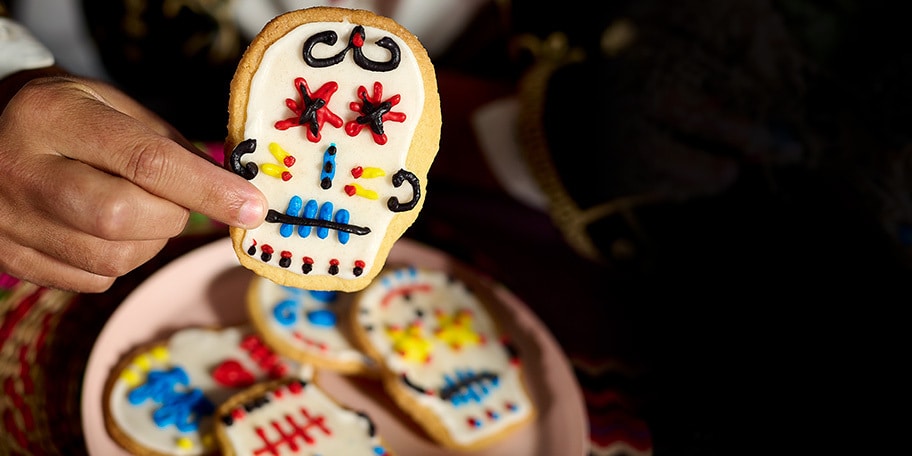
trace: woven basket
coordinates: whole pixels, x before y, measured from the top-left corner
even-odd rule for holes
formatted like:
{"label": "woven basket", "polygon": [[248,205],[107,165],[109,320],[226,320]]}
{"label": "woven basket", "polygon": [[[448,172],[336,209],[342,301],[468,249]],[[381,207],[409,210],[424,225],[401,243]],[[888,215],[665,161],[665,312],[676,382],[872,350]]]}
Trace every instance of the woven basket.
{"label": "woven basket", "polygon": [[[61,319],[74,301],[72,293],[42,288],[27,282],[18,282],[5,277],[3,281],[7,287],[0,288],[0,382],[4,391],[0,398],[0,412],[2,419],[0,426],[0,454],[61,454],[54,443],[61,440],[51,427],[49,410],[61,404],[52,398],[53,385],[59,385],[54,381],[50,381],[60,368],[59,361],[50,359],[51,348],[59,343],[62,334],[57,331]],[[57,427],[70,425],[71,421],[55,423]],[[72,385],[68,381],[62,385]]]}
{"label": "woven basket", "polygon": [[93,345],[111,314],[133,289],[153,272],[185,253],[225,235],[224,229],[216,226],[186,234],[172,240],[160,254],[142,266],[117,280],[109,290],[100,294],[79,294],[41,287],[0,274],[0,404],[0,455],[87,455],[84,431],[81,420],[81,394],[83,377]]}

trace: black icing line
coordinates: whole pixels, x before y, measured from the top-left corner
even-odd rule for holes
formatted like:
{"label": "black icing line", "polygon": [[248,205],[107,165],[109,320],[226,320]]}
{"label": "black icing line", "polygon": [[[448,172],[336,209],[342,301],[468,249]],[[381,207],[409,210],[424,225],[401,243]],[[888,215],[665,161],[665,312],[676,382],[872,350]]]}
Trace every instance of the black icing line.
{"label": "black icing line", "polygon": [[358,235],[365,235],[371,232],[370,227],[363,227],[355,225],[340,223],[328,220],[324,220],[304,217],[293,216],[270,209],[265,218],[265,222],[270,223],[276,223],[293,225],[312,226],[331,229]]}

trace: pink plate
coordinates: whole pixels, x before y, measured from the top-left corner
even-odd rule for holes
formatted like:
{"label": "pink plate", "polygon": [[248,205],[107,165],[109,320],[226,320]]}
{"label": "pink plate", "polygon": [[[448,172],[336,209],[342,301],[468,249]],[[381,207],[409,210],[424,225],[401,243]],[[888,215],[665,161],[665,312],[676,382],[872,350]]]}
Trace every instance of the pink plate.
{"label": "pink plate", "polygon": [[[326,371],[318,371],[318,383],[341,403],[371,416],[388,447],[397,455],[505,455],[542,456],[587,454],[588,423],[581,391],[565,355],[537,317],[515,296],[498,284],[486,280],[502,308],[492,310],[502,318],[504,328],[518,348],[527,374],[530,391],[539,411],[537,421],[494,445],[475,452],[457,452],[436,446],[417,425],[393,404],[376,381],[348,377]],[[224,238],[188,253],[159,270],[133,291],[109,319],[95,343],[89,358],[83,385],[81,411],[88,451],[93,456],[127,455],[106,433],[102,409],[103,389],[108,373],[125,353],[136,345],[164,336],[177,329],[193,325],[226,325],[246,322],[243,293],[254,274],[239,265],[229,238]],[[406,239],[400,239],[392,250],[387,261],[448,270],[453,267],[453,261],[443,253]]]}

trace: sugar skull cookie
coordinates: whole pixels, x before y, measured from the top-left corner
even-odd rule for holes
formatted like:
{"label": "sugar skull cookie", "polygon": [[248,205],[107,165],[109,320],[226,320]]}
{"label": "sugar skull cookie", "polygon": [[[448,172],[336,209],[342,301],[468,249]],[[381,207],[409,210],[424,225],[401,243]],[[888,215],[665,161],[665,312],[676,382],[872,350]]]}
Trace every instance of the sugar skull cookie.
{"label": "sugar skull cookie", "polygon": [[221,328],[187,328],[176,331],[164,340],[151,342],[126,355],[114,369],[107,382],[103,401],[106,429],[115,441],[134,455],[200,455],[217,453],[212,418],[218,406],[230,396],[258,382],[271,379],[310,377],[308,369],[276,354],[246,325]]}
{"label": "sugar skull cookie", "polygon": [[245,267],[282,285],[311,290],[357,291],[365,287],[380,271],[393,244],[415,220],[423,205],[427,173],[438,150],[441,120],[435,73],[426,52],[415,36],[390,19],[362,10],[322,7],[288,12],[267,23],[246,51],[232,80],[225,167],[254,183],[267,197],[270,208],[262,226],[249,230],[232,227],[230,231],[237,257]]}
{"label": "sugar skull cookie", "polygon": [[485,305],[462,280],[441,271],[403,267],[382,272],[373,283],[359,293],[356,302],[356,337],[365,348],[383,367],[382,377],[385,388],[397,404],[411,415],[435,441],[446,447],[464,449],[480,448],[496,441],[531,421],[536,416],[536,409],[527,391],[518,354]]}
{"label": "sugar skull cookie", "polygon": [[264,340],[279,353],[300,362],[346,374],[375,375],[376,364],[355,346],[351,339],[351,310],[354,294],[336,291],[315,291],[283,286],[262,277],[254,277],[249,287],[246,300],[251,323]]}
{"label": "sugar skull cookie", "polygon": [[219,408],[216,431],[223,456],[246,455],[328,455],[365,456],[393,456],[391,452],[386,448],[373,422],[367,414],[343,407],[312,382],[301,380],[289,380],[258,384],[232,397]]}

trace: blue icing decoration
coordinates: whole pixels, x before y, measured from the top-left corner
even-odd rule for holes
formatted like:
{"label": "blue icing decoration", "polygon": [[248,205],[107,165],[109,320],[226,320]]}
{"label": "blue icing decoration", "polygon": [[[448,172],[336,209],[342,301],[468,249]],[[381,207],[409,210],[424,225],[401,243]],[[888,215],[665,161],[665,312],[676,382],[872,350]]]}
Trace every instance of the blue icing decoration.
{"label": "blue icing decoration", "polygon": [[[285,214],[292,216],[297,216],[301,211],[302,206],[303,202],[301,198],[297,196],[293,196],[289,201],[288,207]],[[286,238],[290,237],[294,231],[294,225],[288,224],[282,224],[280,227],[280,235]]]}
{"label": "blue icing decoration", "polygon": [[189,432],[198,430],[199,418],[212,414],[215,408],[213,404],[205,397],[200,389],[195,388],[187,393],[176,393],[158,409],[153,414],[153,420],[159,427],[164,428],[173,424],[181,432]]}
{"label": "blue icing decoration", "polygon": [[286,327],[294,325],[297,320],[297,301],[290,299],[286,299],[275,305],[273,309],[273,315],[278,323]]}
{"label": "blue icing decoration", "polygon": [[334,302],[337,298],[338,294],[334,291],[327,291],[311,290],[307,292],[314,298],[314,299],[323,303],[330,303]]}
{"label": "blue icing decoration", "polygon": [[162,428],[173,425],[181,432],[189,432],[198,430],[198,420],[204,416],[211,415],[216,408],[197,387],[187,391],[175,391],[176,387],[189,385],[189,378],[185,370],[179,367],[174,367],[169,370],[154,370],[150,371],[144,384],[133,389],[127,396],[129,403],[133,405],[139,405],[150,399],[161,406],[154,411],[152,417],[156,425]]}
{"label": "blue icing decoration", "polygon": [[336,324],[336,316],[333,312],[326,310],[315,310],[307,313],[307,318],[313,325],[323,327],[334,327]]}
{"label": "blue icing decoration", "polygon": [[[335,221],[339,223],[346,224],[350,221],[350,213],[344,209],[340,209],[335,215]],[[350,233],[339,230],[338,233],[339,242],[346,245],[350,238]]]}
{"label": "blue icing decoration", "polygon": [[[319,215],[318,219],[325,221],[332,221],[333,209],[334,207],[332,202],[326,201],[328,202],[324,202],[320,208]],[[320,239],[324,239],[328,236],[329,232],[329,228],[325,227],[317,227],[317,235]]]}
{"label": "blue icing decoration", "polygon": [[128,394],[128,399],[131,404],[138,405],[149,399],[157,403],[161,403],[166,401],[168,397],[175,394],[174,389],[177,385],[185,386],[189,384],[189,379],[187,374],[181,367],[174,367],[167,371],[159,370],[154,370],[150,371],[144,384],[137,387]]}
{"label": "blue icing decoration", "polygon": [[[301,215],[305,218],[312,219],[316,216],[318,210],[318,206],[316,200],[310,199],[307,203],[304,208],[303,215]],[[298,232],[299,236],[304,237],[308,237],[311,233],[312,227],[307,225],[298,225]]]}

